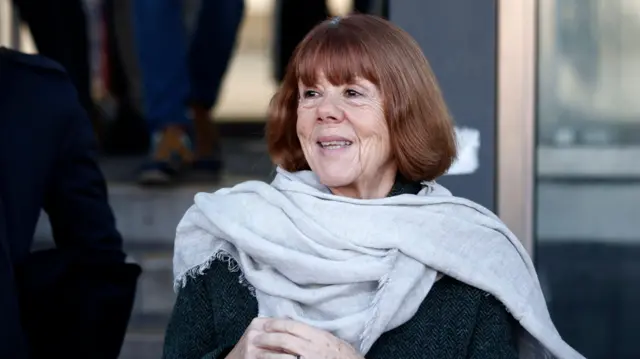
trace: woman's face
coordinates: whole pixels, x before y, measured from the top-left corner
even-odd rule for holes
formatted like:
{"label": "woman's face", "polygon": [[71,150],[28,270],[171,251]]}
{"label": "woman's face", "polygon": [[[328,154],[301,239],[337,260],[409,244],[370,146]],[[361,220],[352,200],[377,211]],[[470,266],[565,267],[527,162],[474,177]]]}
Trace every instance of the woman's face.
{"label": "woman's face", "polygon": [[353,84],[333,85],[323,76],[319,76],[319,82],[310,88],[299,82],[299,102],[297,112],[297,134],[306,159],[310,167],[324,185],[328,186],[334,194],[357,198],[380,198],[386,196],[392,187],[397,168],[391,157],[389,133],[384,116],[381,93],[374,84],[360,77]]}

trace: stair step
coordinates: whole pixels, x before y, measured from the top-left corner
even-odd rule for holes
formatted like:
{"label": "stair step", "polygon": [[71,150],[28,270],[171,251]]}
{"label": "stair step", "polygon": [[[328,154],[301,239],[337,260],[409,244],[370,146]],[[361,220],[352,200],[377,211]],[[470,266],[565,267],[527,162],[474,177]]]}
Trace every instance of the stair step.
{"label": "stair step", "polygon": [[[135,183],[135,175],[137,170],[144,161],[144,157],[109,157],[101,159],[101,167],[108,182],[109,200],[115,215],[118,228],[123,236],[126,247],[135,243],[168,245],[173,243],[176,227],[185,212],[193,202],[194,195],[199,192],[212,192],[223,187],[228,187],[244,181],[253,179],[268,180],[275,172],[267,153],[265,142],[259,139],[227,138],[222,141],[222,157],[225,164],[225,170],[218,179],[208,178],[196,178],[187,174],[174,186],[162,188],[144,188]],[[43,215],[38,223],[35,234],[37,240],[46,240],[52,238],[47,216]]]}
{"label": "stair step", "polygon": [[[212,192],[228,183],[217,186],[185,186],[168,189],[152,189],[142,188],[134,184],[124,183],[109,183],[109,200],[116,219],[117,226],[126,242],[160,242],[171,243],[174,239],[176,226],[185,212],[193,202],[193,196],[198,192]],[[35,234],[36,238],[51,238],[50,227],[47,216],[43,215],[38,223]]]}
{"label": "stair step", "polygon": [[[186,184],[171,188],[144,188],[132,183],[109,183],[109,200],[115,215],[118,227],[127,245],[136,242],[148,244],[172,244],[174,239],[176,227],[185,212],[193,203],[194,195],[199,192],[213,192],[221,188],[231,186],[240,182],[257,178],[253,177],[226,175],[218,182],[214,184]],[[38,241],[49,240],[52,236],[48,217],[43,213],[36,228],[35,236]]]}
{"label": "stair step", "polygon": [[[134,259],[141,265],[143,271],[138,282],[136,297],[134,304],[133,312],[134,316],[137,315],[148,316],[139,318],[144,318],[148,322],[140,323],[149,328],[148,324],[158,323],[155,319],[168,317],[173,307],[176,297],[173,287],[172,258],[172,253],[146,253],[143,255],[134,255]],[[166,322],[159,321],[164,326]]]}
{"label": "stair step", "polygon": [[143,314],[133,313],[130,319],[128,329],[128,333],[135,333],[158,334],[164,335],[166,329],[170,319],[170,313],[164,314]]}
{"label": "stair step", "polygon": [[162,357],[162,349],[164,338],[164,334],[158,333],[127,333],[120,354],[119,359],[157,359]]}

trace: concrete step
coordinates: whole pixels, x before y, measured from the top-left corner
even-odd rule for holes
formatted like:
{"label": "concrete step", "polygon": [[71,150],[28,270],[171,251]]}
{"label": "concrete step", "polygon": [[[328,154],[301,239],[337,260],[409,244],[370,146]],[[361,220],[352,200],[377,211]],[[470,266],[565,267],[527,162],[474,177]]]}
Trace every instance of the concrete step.
{"label": "concrete step", "polygon": [[[169,245],[173,243],[176,227],[185,212],[193,202],[193,196],[199,192],[213,192],[220,188],[232,186],[240,182],[252,179],[268,180],[273,173],[273,167],[268,157],[264,143],[260,140],[228,139],[223,142],[225,170],[218,179],[186,175],[175,185],[170,187],[156,188],[141,187],[134,182],[136,171],[144,161],[143,157],[106,158],[102,160],[101,165],[108,182],[109,200],[114,212],[118,227],[127,246],[135,246],[142,243],[147,246],[160,245]],[[37,226],[35,236],[37,240],[47,240],[51,238],[51,232],[47,217],[44,213]]]}
{"label": "concrete step", "polygon": [[144,253],[133,253],[129,252],[130,256],[142,267],[143,271],[139,280],[137,289],[136,298],[134,303],[133,314],[137,321],[132,321],[131,325],[138,329],[145,329],[156,328],[160,325],[163,329],[166,324],[166,320],[173,307],[176,297],[173,287],[172,260],[173,253],[170,251],[159,252],[152,251]]}
{"label": "concrete step", "polygon": [[120,353],[119,359],[157,359],[162,357],[162,348],[164,337],[164,335],[160,333],[128,333],[126,337]]}
{"label": "concrete step", "polygon": [[[131,183],[109,183],[109,200],[115,215],[118,227],[126,244],[143,243],[172,245],[176,227],[185,212],[193,203],[193,196],[199,192],[212,192],[222,187],[231,185],[246,178],[231,176],[226,176],[219,183],[208,185],[186,185],[169,189],[145,189]],[[45,238],[51,238],[51,230],[47,216],[43,213],[37,226],[35,235],[38,240]]]}
{"label": "concrete step", "polygon": [[171,263],[172,255],[170,251],[159,252],[155,249],[147,251],[130,251],[131,256],[136,259],[143,269],[138,285],[134,307],[125,339],[121,352],[120,359],[156,359],[161,357],[164,335],[176,297],[172,284],[172,267]]}

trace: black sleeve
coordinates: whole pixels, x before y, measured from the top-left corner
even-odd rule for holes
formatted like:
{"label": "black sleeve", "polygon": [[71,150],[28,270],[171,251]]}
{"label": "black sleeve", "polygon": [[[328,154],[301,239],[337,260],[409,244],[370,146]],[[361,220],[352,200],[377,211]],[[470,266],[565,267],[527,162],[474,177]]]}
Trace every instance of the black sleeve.
{"label": "black sleeve", "polygon": [[476,324],[467,353],[467,359],[519,359],[517,344],[517,324],[514,318],[509,314],[504,305],[491,295],[484,294],[478,310]]}
{"label": "black sleeve", "polygon": [[23,334],[23,330],[20,315],[20,310],[17,284],[15,280],[13,264],[9,251],[9,244],[6,236],[4,206],[0,196],[0,319],[0,353],[4,356],[11,358],[24,359],[28,358],[27,344]]}
{"label": "black sleeve", "polygon": [[60,80],[59,90],[62,98],[60,105],[52,115],[66,130],[60,146],[53,174],[45,195],[44,208],[50,219],[54,239],[58,248],[75,250],[108,251],[124,259],[122,251],[122,239],[116,228],[114,216],[108,202],[106,184],[97,162],[96,146],[91,123],[79,101],[75,90],[69,79],[66,77]]}
{"label": "black sleeve", "polygon": [[210,302],[206,282],[206,276],[202,275],[194,278],[189,278],[185,286],[179,291],[166,332],[163,353],[163,359],[224,359],[229,352],[231,348],[219,346],[214,328],[214,311]]}

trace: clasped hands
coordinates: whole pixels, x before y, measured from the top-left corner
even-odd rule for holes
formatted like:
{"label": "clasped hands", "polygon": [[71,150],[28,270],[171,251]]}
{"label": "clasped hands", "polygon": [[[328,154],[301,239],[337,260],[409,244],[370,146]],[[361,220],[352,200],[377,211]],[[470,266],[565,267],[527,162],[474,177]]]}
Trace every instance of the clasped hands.
{"label": "clasped hands", "polygon": [[352,346],[330,333],[293,320],[268,318],[257,318],[252,321],[239,341],[225,359],[292,359],[296,358],[305,359],[365,359]]}

